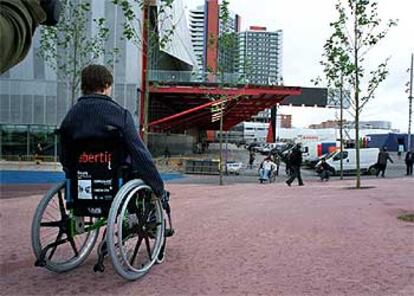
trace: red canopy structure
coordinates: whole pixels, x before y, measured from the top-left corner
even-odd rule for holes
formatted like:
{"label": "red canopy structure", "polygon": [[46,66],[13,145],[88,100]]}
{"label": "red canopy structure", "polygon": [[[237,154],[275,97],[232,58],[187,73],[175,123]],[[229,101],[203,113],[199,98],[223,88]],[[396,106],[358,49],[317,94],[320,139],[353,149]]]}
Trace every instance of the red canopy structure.
{"label": "red canopy structure", "polygon": [[[186,85],[152,84],[150,87],[150,95],[153,107],[162,106],[163,112],[159,111],[157,116],[150,121],[149,126],[149,130],[162,132],[169,131],[180,132],[187,129],[196,128],[207,130],[218,130],[220,127],[220,112],[223,112],[223,129],[228,130],[238,123],[249,119],[260,111],[271,107],[282,101],[286,96],[296,96],[301,94],[301,89],[296,87],[242,85],[223,87],[218,84],[190,84]],[[160,113],[169,114],[164,116]]]}

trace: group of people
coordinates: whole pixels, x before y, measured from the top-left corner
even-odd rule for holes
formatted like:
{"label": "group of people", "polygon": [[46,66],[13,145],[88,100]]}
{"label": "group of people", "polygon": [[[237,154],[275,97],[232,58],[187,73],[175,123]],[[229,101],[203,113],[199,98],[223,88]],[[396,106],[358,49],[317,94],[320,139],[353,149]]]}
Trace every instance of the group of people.
{"label": "group of people", "polygon": [[[274,181],[275,177],[279,175],[279,169],[281,160],[279,155],[277,151],[273,150],[264,159],[259,166],[259,180],[261,184],[267,181],[271,182]],[[297,144],[291,151],[287,156],[286,163],[287,172],[290,176],[286,183],[289,187],[297,178],[299,187],[304,185],[304,183],[301,176],[300,167],[302,163],[302,153],[300,144]],[[253,150],[249,148],[249,165],[251,169],[255,160],[255,155]]]}
{"label": "group of people", "polygon": [[[394,162],[393,161],[389,155],[389,154],[386,147],[383,147],[378,155],[377,164],[376,163],[377,169],[376,177],[377,176],[378,177],[381,172],[381,177],[385,177],[385,173],[387,166],[388,160],[392,163]],[[413,175],[414,154],[410,149],[406,154],[405,158],[406,170],[406,175],[408,176]]]}
{"label": "group of people", "polygon": [[[302,162],[302,153],[300,144],[295,145],[284,160],[286,163],[286,173],[290,176],[286,182],[289,187],[297,178],[299,187],[304,185],[300,169]],[[267,181],[272,182],[279,172],[280,158],[277,153],[272,153],[265,157],[259,167],[259,179],[260,183]],[[377,159],[375,166],[376,170],[376,176],[385,177],[385,174],[388,162],[394,163],[388,152],[386,147],[383,147],[379,153]],[[329,165],[325,158],[322,158],[316,169],[321,181],[328,181],[334,173],[334,169]],[[405,158],[406,170],[406,175],[408,176],[413,175],[414,152],[408,151]],[[249,149],[249,165],[251,169],[255,159],[255,155],[253,151]]]}

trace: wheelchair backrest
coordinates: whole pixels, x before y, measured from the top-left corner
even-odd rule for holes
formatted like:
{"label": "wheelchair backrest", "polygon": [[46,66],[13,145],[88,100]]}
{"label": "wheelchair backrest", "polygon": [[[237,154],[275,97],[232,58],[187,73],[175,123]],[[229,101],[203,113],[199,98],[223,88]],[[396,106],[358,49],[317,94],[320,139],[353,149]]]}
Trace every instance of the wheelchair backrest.
{"label": "wheelchair backrest", "polygon": [[73,149],[74,157],[72,158],[75,162],[69,174],[70,192],[71,199],[73,202],[74,215],[81,216],[107,217],[112,201],[123,182],[123,172],[126,156],[125,151],[121,137],[110,137],[112,138],[76,140]]}

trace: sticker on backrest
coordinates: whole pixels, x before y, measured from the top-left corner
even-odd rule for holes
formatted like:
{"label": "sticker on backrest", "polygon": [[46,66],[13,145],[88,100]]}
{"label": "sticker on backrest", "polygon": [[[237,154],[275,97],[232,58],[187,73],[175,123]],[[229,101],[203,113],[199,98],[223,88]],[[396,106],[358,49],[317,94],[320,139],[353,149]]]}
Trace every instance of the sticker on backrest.
{"label": "sticker on backrest", "polygon": [[81,199],[91,200],[93,199],[92,194],[92,184],[91,180],[89,180],[85,179],[87,180],[78,180],[78,198]]}
{"label": "sticker on backrest", "polygon": [[78,182],[78,199],[85,200],[112,200],[113,198],[114,190],[112,182],[113,175],[112,156],[112,152],[104,151],[98,151],[84,151],[79,155],[77,176]]}
{"label": "sticker on backrest", "polygon": [[94,165],[92,164],[105,165],[108,170],[112,170],[111,162],[112,160],[112,153],[111,153],[107,151],[103,151],[105,152],[89,153],[83,152],[79,157],[79,164]]}
{"label": "sticker on backrest", "polygon": [[112,200],[113,196],[112,194],[113,188],[112,183],[112,179],[108,179],[104,180],[103,179],[99,179],[97,180],[93,180],[93,193],[96,199],[103,200]]}

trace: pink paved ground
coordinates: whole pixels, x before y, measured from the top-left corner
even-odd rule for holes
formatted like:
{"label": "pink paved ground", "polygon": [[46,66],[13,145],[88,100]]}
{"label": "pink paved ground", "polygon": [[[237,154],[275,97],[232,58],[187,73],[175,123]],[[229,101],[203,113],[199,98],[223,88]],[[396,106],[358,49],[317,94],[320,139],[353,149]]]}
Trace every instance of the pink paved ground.
{"label": "pink paved ground", "polygon": [[408,211],[414,212],[414,178],[409,179],[364,181],[364,185],[376,186],[371,189],[358,190],[343,189],[354,182],[307,183],[304,187],[288,187],[283,184],[260,185],[254,184],[232,186],[168,185],[173,194],[172,203],[177,234],[169,241],[167,258],[164,264],[156,266],[144,278],[134,282],[126,282],[113,271],[110,261],[106,260],[106,271],[102,274],[92,272],[96,257],[95,251],[83,266],[74,271],[64,274],[56,274],[33,266],[34,260],[30,245],[30,223],[39,196],[0,200],[0,225],[1,295],[221,295],[414,295],[414,224],[400,221],[395,216]]}

